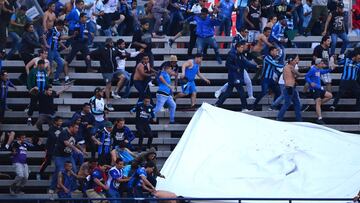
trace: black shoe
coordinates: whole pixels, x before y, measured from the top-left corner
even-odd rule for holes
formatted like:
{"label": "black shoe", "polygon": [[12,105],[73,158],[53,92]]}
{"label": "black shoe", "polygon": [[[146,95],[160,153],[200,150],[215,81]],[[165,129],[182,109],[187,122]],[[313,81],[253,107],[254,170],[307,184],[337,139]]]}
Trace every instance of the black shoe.
{"label": "black shoe", "polygon": [[324,123],[323,119],[317,119],[315,122],[320,125],[325,125],[325,121]]}
{"label": "black shoe", "polygon": [[168,39],[168,44],[170,48],[171,48],[173,44],[175,41],[172,39]]}

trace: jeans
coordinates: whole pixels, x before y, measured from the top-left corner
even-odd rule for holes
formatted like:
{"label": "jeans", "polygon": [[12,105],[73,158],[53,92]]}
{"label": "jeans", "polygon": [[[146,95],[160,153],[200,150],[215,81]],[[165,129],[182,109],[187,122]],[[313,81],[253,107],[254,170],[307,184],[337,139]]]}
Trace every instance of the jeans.
{"label": "jeans", "polygon": [[57,177],[59,172],[63,170],[64,170],[64,166],[65,162],[70,161],[72,164],[72,169],[75,173],[77,172],[77,168],[74,160],[72,156],[67,157],[55,156],[54,155],[55,167],[55,171],[51,179],[50,189],[54,190],[56,189],[57,181]]}
{"label": "jeans", "polygon": [[284,94],[285,102],[281,109],[280,110],[277,117],[277,120],[282,121],[284,118],[285,113],[291,104],[291,102],[293,102],[295,111],[296,119],[296,121],[300,122],[302,121],[301,112],[301,107],[299,95],[298,90],[297,92],[296,87],[285,87]]}
{"label": "jeans", "polygon": [[13,164],[15,167],[16,176],[14,180],[14,183],[10,186],[15,190],[16,190],[20,189],[24,187],[28,179],[29,175],[29,171],[28,166],[27,164],[17,163],[13,163]]}
{"label": "jeans", "polygon": [[[139,93],[139,97],[138,102],[139,102],[143,101],[146,96],[151,96],[150,87],[149,88],[148,83],[149,81],[134,80],[133,83],[135,87],[138,91]],[[152,99],[151,102],[152,103],[153,103]]]}
{"label": "jeans", "polygon": [[275,101],[279,96],[280,94],[279,85],[272,79],[270,79],[264,78],[261,85],[262,89],[262,90],[261,94],[257,97],[253,105],[254,105],[254,109],[255,108],[262,98],[267,94],[269,89],[271,89],[275,95],[274,98]]}
{"label": "jeans", "polygon": [[331,43],[330,56],[334,55],[335,54],[335,50],[337,41],[337,38],[339,38],[343,40],[341,49],[340,54],[344,54],[345,51],[349,42],[347,34],[344,32],[345,33],[338,34],[332,33],[331,36]]}
{"label": "jeans", "polygon": [[[94,34],[95,37],[97,28],[96,26],[97,24],[91,20],[87,23],[88,30],[89,32]],[[89,40],[89,45],[92,44],[93,40],[92,36]]]}
{"label": "jeans", "polygon": [[306,33],[311,32],[314,25],[318,20],[321,15],[324,18],[322,19],[327,19],[328,14],[328,10],[327,6],[312,6],[312,15],[309,23],[308,26],[305,30]]}
{"label": "jeans", "polygon": [[79,166],[81,166],[84,162],[84,156],[81,154],[77,152],[73,152],[72,155],[73,158],[75,163]]}
{"label": "jeans", "polygon": [[213,37],[201,38],[203,37],[197,37],[196,43],[197,47],[197,53],[199,54],[203,54],[204,50],[204,48],[209,46],[213,48],[215,52],[216,58],[218,60],[220,59],[219,50],[218,46],[216,42],[215,37],[211,36]]}
{"label": "jeans", "polygon": [[156,104],[156,106],[154,110],[155,115],[159,112],[164,105],[165,103],[169,108],[170,118],[170,122],[174,122],[175,120],[176,103],[171,95],[167,96],[162,94],[156,94],[157,99]]}
{"label": "jeans", "polygon": [[64,65],[63,60],[60,55],[60,54],[57,50],[53,50],[49,49],[48,52],[48,59],[51,66],[52,66],[52,62],[54,59],[57,64],[57,67],[54,75],[54,79],[59,79],[60,74],[64,71],[63,70]]}
{"label": "jeans", "polygon": [[244,25],[244,13],[246,9],[246,7],[238,7],[238,11],[236,13],[236,27],[237,31],[241,31],[240,30]]}
{"label": "jeans", "polygon": [[179,22],[183,21],[184,19],[183,13],[179,10],[175,11],[170,13],[170,20],[168,28],[168,35],[172,36],[177,34],[179,30],[179,27],[181,27]]}
{"label": "jeans", "polygon": [[231,18],[227,18],[223,17],[221,20],[221,25],[220,25],[218,34],[220,37],[223,32],[224,32],[225,36],[230,36],[230,34],[232,23]]}
{"label": "jeans", "polygon": [[98,131],[98,130],[103,128],[105,123],[105,120],[101,121],[95,121],[94,127],[90,130],[90,134],[93,135]]}
{"label": "jeans", "polygon": [[216,103],[217,107],[218,105],[222,105],[226,99],[230,96],[232,92],[234,87],[236,88],[240,96],[241,103],[241,107],[242,109],[246,109],[247,107],[247,101],[245,96],[245,92],[244,91],[241,83],[236,84],[230,83],[228,83],[228,86],[226,90],[223,94],[221,94],[217,102]]}
{"label": "jeans", "polygon": [[273,108],[279,106],[282,102],[284,100],[284,96],[285,86],[284,84],[279,84],[279,89],[280,87],[281,95],[271,104],[271,108],[272,106]]}
{"label": "jeans", "polygon": [[16,52],[17,51],[19,50],[21,41],[21,37],[15,32],[9,32],[8,34],[12,41],[12,47],[8,54],[8,57],[11,58]]}
{"label": "jeans", "polygon": [[[121,198],[119,191],[111,189],[109,189],[108,192],[109,198]],[[119,200],[110,200],[110,203],[121,203],[121,201]]]}

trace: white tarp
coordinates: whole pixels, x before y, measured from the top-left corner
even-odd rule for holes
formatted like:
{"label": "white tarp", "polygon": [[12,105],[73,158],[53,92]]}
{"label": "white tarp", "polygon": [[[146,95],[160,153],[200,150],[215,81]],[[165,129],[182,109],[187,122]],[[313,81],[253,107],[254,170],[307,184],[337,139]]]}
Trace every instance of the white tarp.
{"label": "white tarp", "polygon": [[357,194],[360,187],[360,135],[345,133],[310,123],[292,123],[275,121],[214,107],[208,104],[203,104],[201,108],[196,112],[176,147],[162,168],[161,173],[165,175],[166,179],[158,178],[158,184],[157,189],[172,191],[179,195],[190,197],[245,197],[286,198],[290,197],[309,198],[350,198]]}

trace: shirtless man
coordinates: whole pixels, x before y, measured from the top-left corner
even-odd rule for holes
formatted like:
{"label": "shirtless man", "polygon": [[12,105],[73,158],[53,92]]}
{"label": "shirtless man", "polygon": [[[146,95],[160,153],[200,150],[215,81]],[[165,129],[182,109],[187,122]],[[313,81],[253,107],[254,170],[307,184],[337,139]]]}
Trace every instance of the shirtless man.
{"label": "shirtless man", "polygon": [[48,31],[48,30],[53,28],[54,24],[55,20],[56,22],[55,7],[55,2],[54,4],[53,2],[49,4],[48,7],[47,11],[44,14],[43,21],[43,25],[44,31]]}
{"label": "shirtless man", "polygon": [[[265,27],[263,31],[263,33],[258,36],[256,45],[252,48],[251,53],[250,53],[254,59],[255,62],[260,65],[261,63],[262,65],[263,61],[262,53],[266,53],[269,47],[274,46],[270,43],[269,43],[268,39],[271,33],[271,28],[267,27]],[[262,68],[259,68],[255,75],[253,79],[257,81],[262,72]]]}
{"label": "shirtless man", "polygon": [[288,58],[288,62],[284,68],[283,72],[283,76],[285,83],[285,88],[284,92],[285,102],[278,114],[277,119],[278,121],[282,121],[284,119],[284,115],[287,110],[291,104],[292,102],[294,105],[295,113],[296,117],[296,121],[300,122],[302,121],[301,114],[301,107],[299,95],[298,91],[296,89],[296,77],[300,76],[299,72],[295,70],[295,65],[299,62],[299,58],[297,55],[293,56],[289,55]]}
{"label": "shirtless man", "polygon": [[[151,80],[151,76],[155,74],[149,62],[149,55],[143,53],[141,62],[137,64],[134,75],[133,79],[133,83],[136,89],[138,90],[139,94],[139,98],[138,102],[142,102],[146,96],[150,96],[151,95],[150,90],[150,88],[148,84]],[[151,103],[153,104],[153,102],[151,99]]]}
{"label": "shirtless man", "polygon": [[49,77],[52,72],[52,71],[50,67],[50,64],[47,58],[48,56],[48,52],[45,50],[39,50],[39,56],[34,58],[28,63],[26,64],[25,69],[28,76],[29,73],[31,68],[36,67],[39,60],[41,59],[45,61],[45,70],[47,70],[47,73]]}

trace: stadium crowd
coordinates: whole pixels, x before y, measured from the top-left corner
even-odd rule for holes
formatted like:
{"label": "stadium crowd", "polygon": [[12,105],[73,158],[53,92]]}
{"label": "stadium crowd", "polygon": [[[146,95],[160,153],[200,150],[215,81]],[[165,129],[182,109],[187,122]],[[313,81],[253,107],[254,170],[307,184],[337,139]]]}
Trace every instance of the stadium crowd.
{"label": "stadium crowd", "polygon": [[[165,107],[169,109],[170,124],[175,124],[176,99],[190,96],[191,104],[188,110],[195,110],[197,93],[195,78],[199,77],[207,84],[212,83],[200,71],[203,58],[209,47],[214,49],[216,62],[223,65],[215,35],[231,35],[232,13],[236,12],[236,32],[230,45],[231,50],[226,58],[225,66],[228,70],[228,82],[215,93],[217,100],[214,106],[221,106],[236,87],[239,94],[243,113],[256,110],[261,99],[271,91],[274,96],[274,101],[268,110],[279,110],[277,120],[282,121],[289,107],[293,102],[297,121],[302,121],[301,113],[309,107],[300,104],[300,95],[296,87],[298,77],[305,77],[306,84],[304,90],[315,99],[316,123],[325,124],[322,118],[321,106],[332,98],[331,71],[339,69],[342,73],[339,91],[330,109],[335,111],[340,98],[348,91],[357,99],[354,110],[360,111],[360,48],[346,52],[350,44],[348,38],[348,15],[352,16],[352,33],[360,37],[360,6],[358,1],[349,12],[345,12],[343,2],[332,0],[318,0],[302,2],[298,0],[239,0],[235,3],[230,0],[222,0],[210,6],[206,0],[150,0],[141,8],[136,0],[83,0],[69,1],[65,5],[56,0],[38,1],[45,13],[41,19],[31,19],[26,15],[27,7],[17,0],[0,0],[0,60],[1,77],[0,124],[4,119],[4,114],[8,107],[6,101],[8,89],[17,87],[9,80],[8,71],[1,67],[2,60],[22,59],[25,65],[24,70],[19,79],[29,90],[30,104],[25,110],[28,116],[27,123],[32,126],[34,108],[39,107],[39,116],[34,124],[47,138],[46,144],[33,137],[27,139],[23,133],[4,132],[3,149],[12,151],[17,176],[10,188],[10,194],[20,194],[28,178],[27,150],[46,150],[46,156],[37,178],[41,179],[47,166],[55,162],[55,171],[48,191],[52,194],[56,192],[60,198],[69,198],[75,189],[92,198],[121,197],[125,192],[128,196],[145,197],[144,193],[161,196],[161,191],[156,191],[156,177],[165,178],[156,167],[156,151],[152,145],[153,136],[150,124],[157,121],[157,115]],[[57,115],[54,99],[70,88],[74,82],[69,76],[69,66],[79,51],[86,65],[87,72],[100,72],[104,80],[105,88],[95,88],[93,97],[67,121]],[[159,67],[154,67],[154,56],[152,52],[152,39],[170,36],[168,43],[171,48],[179,37],[190,34],[188,49],[189,58],[180,68],[177,64],[177,56],[173,55]],[[286,55],[286,48],[297,47],[292,41],[296,35],[322,35],[321,43],[314,48],[312,64],[306,74],[299,70],[298,64],[301,59],[296,55]],[[120,118],[112,123],[107,117],[107,113],[114,110],[110,99],[128,99],[132,85],[139,92],[139,99],[130,112],[135,115],[136,135],[126,126],[125,119]],[[123,39],[113,41],[112,36],[133,36],[131,46],[136,49],[132,53]],[[125,69],[128,58],[136,58],[136,67],[132,73]],[[252,83],[261,83],[261,94],[254,98]],[[107,36],[105,43],[99,46],[94,41],[94,36]],[[155,103],[151,95],[150,88],[154,83],[158,85]],[[336,56],[335,51],[338,38],[343,39],[340,54]],[[99,70],[90,65],[93,59],[101,62]],[[249,100],[254,100],[252,107],[248,106],[244,86],[245,84]],[[63,89],[57,92],[52,89],[54,85],[64,85]],[[7,54],[5,50],[8,39],[11,40],[11,49]],[[247,72],[252,68],[257,74],[252,79]],[[43,132],[42,125],[49,124],[49,131]],[[136,148],[132,142],[136,136],[139,141]],[[148,138],[146,149],[143,145],[144,137]],[[64,59],[61,53],[64,50],[69,52]],[[192,56],[192,50],[196,47],[197,54]],[[178,92],[178,84],[183,90]]]}

